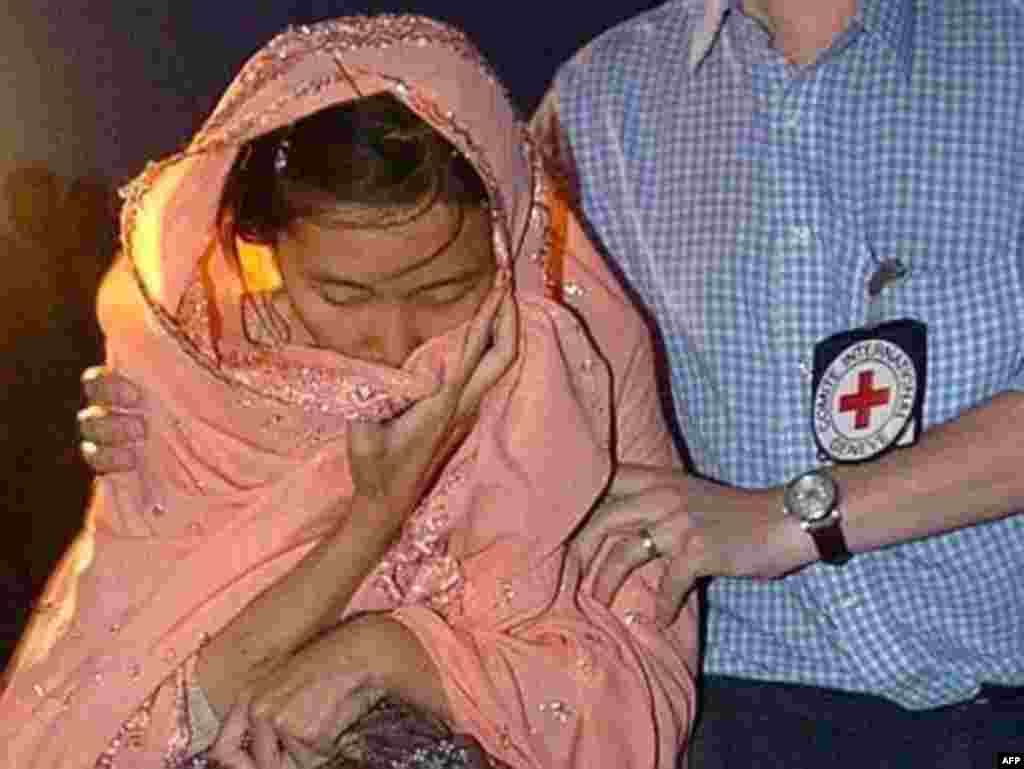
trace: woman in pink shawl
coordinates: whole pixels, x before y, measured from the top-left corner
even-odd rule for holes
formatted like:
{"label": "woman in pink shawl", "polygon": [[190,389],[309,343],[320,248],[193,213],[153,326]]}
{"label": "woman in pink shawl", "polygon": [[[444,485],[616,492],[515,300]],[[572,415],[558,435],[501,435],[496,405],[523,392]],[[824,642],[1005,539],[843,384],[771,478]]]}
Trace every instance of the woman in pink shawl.
{"label": "woman in pink shawl", "polygon": [[[696,646],[693,604],[668,628],[652,622],[660,561],[641,569],[609,608],[589,598],[584,564],[602,554],[581,554],[567,546],[572,532],[602,496],[616,462],[668,465],[677,460],[660,414],[647,330],[573,217],[501,88],[474,48],[456,31],[424,18],[403,16],[343,19],[287,31],[250,59],[187,151],[149,167],[128,191],[123,223],[124,257],[108,277],[99,301],[110,367],[139,385],[147,433],[134,470],[100,477],[84,528],[52,578],[7,673],[0,705],[0,752],[11,769],[176,766],[217,740],[221,755],[268,765],[282,756],[311,764],[381,702],[405,702],[475,740],[496,761],[515,767],[673,767],[692,719]],[[359,170],[365,148],[390,158],[387,198],[373,199],[378,177],[340,192],[323,165]],[[323,134],[324,116],[342,112],[370,124],[368,141]],[[439,174],[419,174],[440,147]]]}

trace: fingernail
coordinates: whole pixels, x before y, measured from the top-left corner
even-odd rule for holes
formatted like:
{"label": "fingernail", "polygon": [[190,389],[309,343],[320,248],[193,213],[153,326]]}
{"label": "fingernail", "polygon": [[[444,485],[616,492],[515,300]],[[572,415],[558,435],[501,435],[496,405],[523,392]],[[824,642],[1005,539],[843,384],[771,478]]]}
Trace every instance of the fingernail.
{"label": "fingernail", "polygon": [[88,441],[82,441],[80,445],[81,452],[88,457],[94,457],[98,452],[98,446],[94,442]]}
{"label": "fingernail", "polygon": [[106,408],[98,405],[91,405],[78,411],[76,417],[79,422],[84,422],[91,419],[103,418],[109,415],[109,413]]}
{"label": "fingernail", "polygon": [[81,375],[81,382],[84,383],[91,382],[99,378],[104,374],[106,370],[105,366],[100,365],[98,366],[93,366],[85,369]]}

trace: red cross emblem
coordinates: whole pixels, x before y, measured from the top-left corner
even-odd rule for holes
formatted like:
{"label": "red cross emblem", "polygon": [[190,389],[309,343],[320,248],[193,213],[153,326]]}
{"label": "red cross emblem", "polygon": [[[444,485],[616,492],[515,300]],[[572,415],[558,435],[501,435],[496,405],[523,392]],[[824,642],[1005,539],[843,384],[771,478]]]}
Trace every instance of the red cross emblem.
{"label": "red cross emblem", "polygon": [[869,370],[858,372],[858,387],[857,392],[840,396],[839,409],[840,413],[855,412],[854,429],[865,429],[869,427],[872,409],[887,405],[891,397],[891,388],[886,387],[875,390],[873,385],[874,371]]}

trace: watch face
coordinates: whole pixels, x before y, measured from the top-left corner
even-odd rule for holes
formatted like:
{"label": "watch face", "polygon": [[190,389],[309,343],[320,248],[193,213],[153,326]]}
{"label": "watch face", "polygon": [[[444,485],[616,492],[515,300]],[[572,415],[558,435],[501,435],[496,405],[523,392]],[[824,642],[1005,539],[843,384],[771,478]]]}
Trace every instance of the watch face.
{"label": "watch face", "polygon": [[812,472],[798,478],[787,488],[785,501],[787,510],[801,519],[810,522],[826,517],[834,508],[836,500],[836,490],[834,482],[828,477],[820,473]]}

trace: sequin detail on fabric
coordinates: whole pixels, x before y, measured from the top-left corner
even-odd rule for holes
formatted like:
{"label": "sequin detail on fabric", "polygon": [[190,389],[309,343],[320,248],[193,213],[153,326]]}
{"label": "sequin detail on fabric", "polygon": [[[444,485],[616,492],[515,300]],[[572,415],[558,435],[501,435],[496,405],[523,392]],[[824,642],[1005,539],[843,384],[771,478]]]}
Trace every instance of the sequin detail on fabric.
{"label": "sequin detail on fabric", "polygon": [[449,499],[464,483],[475,463],[475,454],[470,454],[448,468],[428,498],[420,505],[407,522],[399,540],[384,557],[371,577],[372,584],[396,605],[427,604],[446,616],[459,612],[464,579],[460,563],[448,553],[448,538],[456,523],[449,512]]}
{"label": "sequin detail on fabric", "polygon": [[123,724],[107,748],[100,756],[95,765],[95,769],[115,769],[118,756],[127,749],[139,749],[144,747],[151,720],[151,714],[156,695],[153,695]]}
{"label": "sequin detail on fabric", "polygon": [[193,741],[192,719],[189,704],[188,690],[190,675],[194,675],[194,656],[189,661],[178,668],[175,673],[174,691],[176,723],[174,731],[169,739],[164,759],[165,769],[172,769],[180,765],[184,760]]}
{"label": "sequin detail on fabric", "polygon": [[253,94],[262,90],[271,82],[288,72],[297,63],[312,55],[337,56],[358,49],[386,49],[398,45],[439,45],[452,51],[478,68],[492,83],[498,83],[490,66],[461,32],[429,19],[403,15],[381,15],[329,20],[316,24],[290,28],[276,37],[247,63],[193,144],[194,148],[208,148],[208,143],[221,141],[224,128],[227,124],[237,125],[237,114]]}

